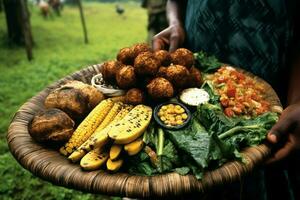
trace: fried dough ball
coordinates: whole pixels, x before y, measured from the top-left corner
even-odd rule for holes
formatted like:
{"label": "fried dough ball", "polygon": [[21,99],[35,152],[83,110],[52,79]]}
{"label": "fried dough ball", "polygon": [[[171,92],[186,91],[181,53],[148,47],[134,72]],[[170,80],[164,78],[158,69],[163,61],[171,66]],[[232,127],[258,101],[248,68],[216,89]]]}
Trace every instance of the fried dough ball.
{"label": "fried dough ball", "polygon": [[171,57],[168,51],[164,50],[160,50],[155,52],[154,51],[154,55],[156,59],[158,59],[162,66],[169,66],[171,62]]}
{"label": "fried dough ball", "polygon": [[180,48],[175,51],[176,52],[171,53],[171,62],[175,65],[180,65],[184,66],[188,68],[191,68],[194,64],[194,57],[192,52],[187,49],[183,48]]}
{"label": "fried dough ball", "polygon": [[117,84],[120,88],[125,89],[132,87],[136,84],[136,78],[135,74],[134,69],[132,66],[128,65],[123,67],[116,73],[116,78]]}
{"label": "fried dough ball", "polygon": [[117,55],[117,60],[126,65],[132,65],[134,62],[135,57],[134,50],[133,48],[126,47],[121,49],[120,49]]}
{"label": "fried dough ball", "polygon": [[202,83],[203,83],[202,76],[200,70],[194,67],[193,67],[189,70],[190,74],[188,83],[190,87],[201,87]]}
{"label": "fried dough ball", "polygon": [[167,67],[161,66],[158,71],[157,76],[160,77],[165,77],[163,78],[167,77]]}
{"label": "fried dough ball", "polygon": [[141,90],[137,88],[133,88],[129,90],[128,90],[126,94],[126,102],[133,105],[143,104],[145,100],[144,92]]}
{"label": "fried dough ball", "polygon": [[157,100],[166,99],[164,98],[169,98],[173,97],[174,93],[173,85],[167,79],[160,77],[158,77],[154,79],[147,85],[147,89],[148,93],[153,99]]}
{"label": "fried dough ball", "polygon": [[134,56],[136,57],[141,53],[146,52],[150,52],[151,50],[150,46],[146,43],[140,43],[136,44],[132,47],[134,52]]}
{"label": "fried dough ball", "polygon": [[104,80],[110,82],[115,82],[115,80],[116,74],[119,69],[122,69],[120,68],[124,65],[121,62],[117,61],[106,61],[108,62],[104,62],[101,68],[101,72]]}
{"label": "fried dough ball", "polygon": [[188,85],[188,81],[190,73],[189,72],[186,67],[185,67],[181,65],[172,65],[168,67],[166,73],[166,77],[174,86],[178,88],[182,88]]}
{"label": "fried dough ball", "polygon": [[160,62],[155,58],[153,53],[149,52],[144,52],[140,54],[135,58],[134,65],[135,71],[137,75],[154,75],[157,73]]}

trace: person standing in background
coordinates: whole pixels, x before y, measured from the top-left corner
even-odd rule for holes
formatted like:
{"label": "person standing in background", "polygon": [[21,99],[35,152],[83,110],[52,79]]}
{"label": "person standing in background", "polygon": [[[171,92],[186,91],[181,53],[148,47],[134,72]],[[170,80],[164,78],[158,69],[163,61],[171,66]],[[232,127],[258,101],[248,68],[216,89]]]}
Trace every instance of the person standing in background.
{"label": "person standing in background", "polygon": [[146,9],[147,9],[148,15],[148,23],[147,28],[148,32],[147,41],[150,45],[152,40],[152,39],[154,35],[155,35],[161,31],[168,27],[168,22],[166,16],[166,6],[167,0],[142,0],[142,7]]}

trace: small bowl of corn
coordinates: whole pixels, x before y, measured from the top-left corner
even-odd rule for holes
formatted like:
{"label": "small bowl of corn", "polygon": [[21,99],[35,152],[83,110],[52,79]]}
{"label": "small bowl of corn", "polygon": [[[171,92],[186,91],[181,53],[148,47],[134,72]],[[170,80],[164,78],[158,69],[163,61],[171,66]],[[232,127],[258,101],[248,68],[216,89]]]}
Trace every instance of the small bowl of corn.
{"label": "small bowl of corn", "polygon": [[178,129],[182,128],[187,125],[190,120],[191,120],[191,113],[188,109],[187,107],[180,103],[176,102],[167,102],[159,105],[155,107],[153,115],[154,115],[154,118],[159,125],[165,128],[170,129]]}

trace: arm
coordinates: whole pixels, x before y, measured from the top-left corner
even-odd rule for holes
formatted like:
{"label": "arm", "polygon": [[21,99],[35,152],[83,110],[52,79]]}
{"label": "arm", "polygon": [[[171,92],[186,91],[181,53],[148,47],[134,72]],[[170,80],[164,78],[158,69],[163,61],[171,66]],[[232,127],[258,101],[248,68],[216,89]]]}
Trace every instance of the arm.
{"label": "arm", "polygon": [[285,141],[283,145],[273,156],[268,162],[272,162],[280,160],[288,156],[291,152],[295,150],[300,149],[300,88],[300,53],[298,49],[292,66],[289,88],[288,93],[288,107],[283,111],[279,120],[274,126],[271,130],[267,137],[268,141],[276,145],[279,141]]}
{"label": "arm", "polygon": [[167,5],[167,18],[169,23],[169,27],[159,33],[153,37],[153,43],[152,41],[153,49],[156,50],[162,49],[166,49],[168,48],[171,52],[176,50],[177,48],[183,44],[185,37],[184,27],[183,23],[183,19],[186,5],[186,1],[184,0],[168,0]]}

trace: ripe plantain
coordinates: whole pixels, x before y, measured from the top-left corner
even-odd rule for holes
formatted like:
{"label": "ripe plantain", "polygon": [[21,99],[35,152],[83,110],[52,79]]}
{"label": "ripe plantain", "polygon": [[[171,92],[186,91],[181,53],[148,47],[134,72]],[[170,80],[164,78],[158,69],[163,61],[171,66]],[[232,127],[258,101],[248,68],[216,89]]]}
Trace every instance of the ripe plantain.
{"label": "ripe plantain", "polygon": [[85,170],[95,170],[100,168],[106,162],[109,157],[107,152],[104,152],[102,148],[96,148],[88,153],[81,159],[80,166]]}
{"label": "ripe plantain", "polygon": [[137,105],[120,121],[114,125],[115,126],[111,128],[108,133],[109,137],[114,140],[116,144],[127,144],[133,141],[142,135],[144,131],[145,131],[151,120],[152,114],[152,110],[150,107],[143,105]]}
{"label": "ripe plantain", "polygon": [[144,143],[142,137],[141,137],[136,140],[130,143],[125,145],[124,148],[124,149],[130,157],[131,156],[136,155],[138,153],[143,149],[144,145]]}

